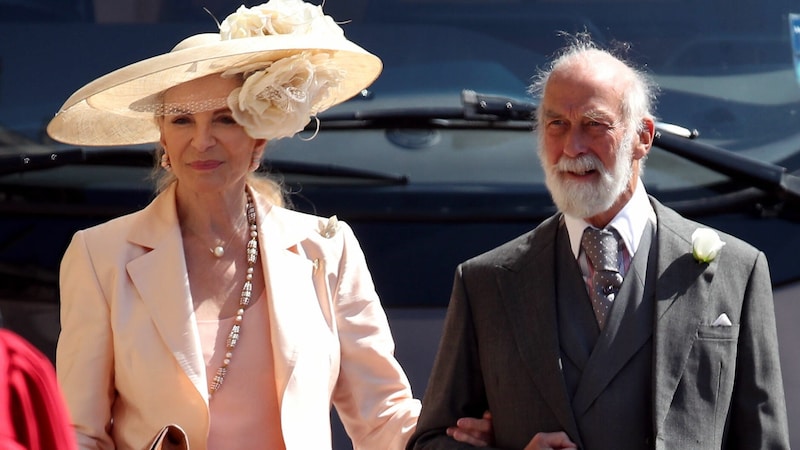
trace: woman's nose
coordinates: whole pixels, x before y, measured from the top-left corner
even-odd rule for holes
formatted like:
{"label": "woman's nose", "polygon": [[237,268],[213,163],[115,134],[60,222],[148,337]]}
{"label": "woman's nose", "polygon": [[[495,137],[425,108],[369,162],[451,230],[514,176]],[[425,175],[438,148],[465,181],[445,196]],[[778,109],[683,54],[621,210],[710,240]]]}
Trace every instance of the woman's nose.
{"label": "woman's nose", "polygon": [[212,146],[215,142],[215,140],[211,124],[204,123],[199,120],[196,124],[192,138],[192,142],[195,147],[200,150],[204,150]]}

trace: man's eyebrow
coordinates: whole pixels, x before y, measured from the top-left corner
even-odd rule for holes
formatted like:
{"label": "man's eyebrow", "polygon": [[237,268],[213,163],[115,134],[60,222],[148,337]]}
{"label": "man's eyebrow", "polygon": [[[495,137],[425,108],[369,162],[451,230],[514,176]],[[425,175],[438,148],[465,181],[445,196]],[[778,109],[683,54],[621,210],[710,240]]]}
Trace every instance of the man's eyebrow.
{"label": "man's eyebrow", "polygon": [[621,122],[620,118],[616,117],[608,111],[600,110],[590,110],[585,113],[584,117],[589,120],[602,123],[612,128],[615,128],[619,126]]}
{"label": "man's eyebrow", "polygon": [[[586,120],[601,122],[614,127],[619,122],[609,112],[599,109],[593,109],[587,111],[580,116]],[[551,109],[545,109],[542,117],[546,120],[561,119],[567,116],[566,115]]]}
{"label": "man's eyebrow", "polygon": [[615,122],[611,115],[605,111],[598,109],[593,109],[584,113],[584,117],[594,120],[600,120],[610,122]]}

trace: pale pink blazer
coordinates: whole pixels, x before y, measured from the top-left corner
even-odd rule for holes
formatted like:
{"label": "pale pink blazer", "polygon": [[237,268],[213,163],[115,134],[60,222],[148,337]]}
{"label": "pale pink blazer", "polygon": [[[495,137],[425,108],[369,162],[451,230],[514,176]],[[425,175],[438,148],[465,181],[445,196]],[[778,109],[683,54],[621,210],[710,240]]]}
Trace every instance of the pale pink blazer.
{"label": "pale pink blazer", "polygon": [[[187,432],[192,450],[205,450],[209,418],[205,368],[191,302],[173,185],[142,210],[76,233],[61,263],[61,312],[62,330],[57,349],[57,371],[82,449],[143,449],[165,424],[178,424]],[[265,198],[254,192],[258,218],[261,264],[268,291],[270,327],[282,431],[287,449],[330,449],[330,408],[333,403],[357,449],[402,449],[415,426],[421,405],[412,396],[407,377],[393,356],[394,344],[384,312],[378,298],[361,249],[350,228],[343,222],[330,238],[322,235],[329,220],[271,206]]]}

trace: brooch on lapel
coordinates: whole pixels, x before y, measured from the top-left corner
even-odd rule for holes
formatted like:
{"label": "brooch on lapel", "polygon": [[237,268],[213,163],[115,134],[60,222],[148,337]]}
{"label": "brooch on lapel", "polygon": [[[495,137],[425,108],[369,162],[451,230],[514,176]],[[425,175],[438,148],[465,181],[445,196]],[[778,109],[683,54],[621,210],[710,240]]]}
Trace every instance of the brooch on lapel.
{"label": "brooch on lapel", "polygon": [[319,232],[321,236],[329,239],[335,236],[339,229],[339,223],[336,215],[329,218],[326,224],[323,225],[320,221],[320,228]]}
{"label": "brooch on lapel", "polygon": [[[336,215],[329,217],[326,223],[320,219],[319,225],[319,229],[318,231],[321,236],[327,239],[333,238],[339,230],[339,223]],[[320,269],[323,263],[320,259],[314,259],[312,262],[313,271],[311,272],[315,275]]]}
{"label": "brooch on lapel", "polygon": [[702,263],[709,263],[715,259],[724,245],[725,245],[725,242],[721,240],[717,232],[708,228],[698,228],[693,233],[691,237],[692,243],[692,253],[695,259]]}

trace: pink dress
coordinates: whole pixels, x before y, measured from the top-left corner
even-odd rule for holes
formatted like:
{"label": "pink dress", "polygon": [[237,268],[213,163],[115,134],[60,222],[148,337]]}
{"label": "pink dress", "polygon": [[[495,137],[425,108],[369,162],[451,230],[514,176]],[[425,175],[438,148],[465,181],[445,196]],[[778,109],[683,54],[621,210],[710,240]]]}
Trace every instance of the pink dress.
{"label": "pink dress", "polygon": [[[282,436],[276,388],[266,296],[262,294],[245,312],[241,328],[241,335],[223,383],[210,402],[210,431],[207,442],[208,450],[227,449],[285,449]],[[222,362],[225,352],[225,343],[233,322],[233,317],[217,320],[197,320],[209,384]]]}

